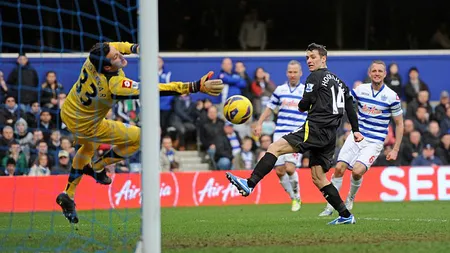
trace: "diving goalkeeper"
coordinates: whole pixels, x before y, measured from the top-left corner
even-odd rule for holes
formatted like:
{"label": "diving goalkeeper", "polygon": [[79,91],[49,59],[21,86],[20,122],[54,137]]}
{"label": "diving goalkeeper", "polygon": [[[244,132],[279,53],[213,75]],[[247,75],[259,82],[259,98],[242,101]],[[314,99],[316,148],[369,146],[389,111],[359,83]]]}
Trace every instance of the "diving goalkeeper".
{"label": "diving goalkeeper", "polygon": [[[84,174],[91,176],[99,183],[107,185],[111,183],[111,179],[106,174],[105,166],[118,162],[138,151],[140,144],[140,127],[128,125],[121,122],[105,119],[106,115],[113,105],[115,100],[128,99],[138,99],[140,94],[139,83],[126,77],[123,68],[127,66],[127,62],[123,54],[139,53],[139,45],[126,42],[96,43],[90,51],[89,56],[83,64],[79,78],[69,93],[61,109],[61,119],[73,135],[75,142],[81,145],[74,158],[66,187],[57,197],[56,202],[62,209],[64,216],[72,223],[77,223],[78,219],[75,207],[74,197],[76,188]],[[209,80],[214,72],[210,72],[195,82],[173,82],[165,84],[159,84],[160,96],[176,95],[200,92],[215,96],[220,94],[224,86],[221,80]],[[101,156],[97,161],[91,162],[94,153],[101,143],[113,144],[112,148]]]}

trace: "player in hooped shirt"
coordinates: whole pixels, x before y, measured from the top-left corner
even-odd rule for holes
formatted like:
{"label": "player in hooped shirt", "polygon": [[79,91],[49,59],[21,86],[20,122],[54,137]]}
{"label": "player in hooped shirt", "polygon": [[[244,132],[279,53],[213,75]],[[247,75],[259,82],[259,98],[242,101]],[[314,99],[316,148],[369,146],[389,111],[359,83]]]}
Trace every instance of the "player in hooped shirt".
{"label": "player in hooped shirt", "polygon": [[[277,87],[272,95],[267,107],[259,119],[257,126],[254,131],[256,136],[260,136],[263,122],[278,108],[278,115],[273,140],[275,142],[283,136],[298,129],[305,123],[307,116],[307,112],[298,112],[298,104],[301,100],[303,96],[305,85],[299,82],[302,75],[301,64],[297,61],[293,60],[288,63],[287,72],[288,82]],[[300,189],[298,175],[296,168],[300,166],[301,154],[297,153],[292,153],[279,156],[275,166],[276,172],[282,186],[288,194],[292,201],[291,211],[299,211],[301,207]]]}
{"label": "player in hooped shirt", "polygon": [[[362,84],[355,89],[351,91],[354,100],[357,104],[358,120],[361,134],[365,137],[363,141],[356,143],[350,134],[346,140],[339,154],[336,168],[331,181],[336,188],[340,190],[342,183],[344,173],[347,168],[352,170],[350,190],[345,203],[348,210],[352,210],[355,196],[362,183],[362,176],[366,173],[377,158],[383,149],[385,137],[387,136],[389,123],[392,116],[396,125],[395,131],[396,141],[393,149],[386,157],[387,160],[396,160],[402,139],[403,133],[403,112],[401,106],[401,102],[397,94],[382,82],[386,76],[386,66],[384,62],[376,60],[371,63],[368,73],[371,83]],[[326,216],[331,215],[334,209],[331,205],[327,205],[324,211],[318,216]]]}

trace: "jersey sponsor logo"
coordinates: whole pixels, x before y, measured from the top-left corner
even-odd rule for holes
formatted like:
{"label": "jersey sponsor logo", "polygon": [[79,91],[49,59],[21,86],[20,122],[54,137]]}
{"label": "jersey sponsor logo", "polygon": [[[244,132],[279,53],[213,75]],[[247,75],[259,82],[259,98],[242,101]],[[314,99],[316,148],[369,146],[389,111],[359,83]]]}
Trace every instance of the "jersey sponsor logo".
{"label": "jersey sponsor logo", "polygon": [[369,96],[370,94],[366,92],[361,92],[361,95],[364,95]]}
{"label": "jersey sponsor logo", "polygon": [[122,88],[132,88],[132,81],[128,80],[123,80],[122,83]]}
{"label": "jersey sponsor logo", "polygon": [[371,107],[367,107],[369,106],[365,105],[362,107],[362,111],[367,114],[372,115],[378,115],[382,113],[382,111],[377,109],[376,108],[375,106]]}
{"label": "jersey sponsor logo", "polygon": [[284,100],[283,99],[282,106],[293,107],[297,108],[298,104],[299,103],[293,100],[288,100],[290,101]]}
{"label": "jersey sponsor logo", "polygon": [[310,83],[305,84],[308,86],[305,88],[305,92],[312,92],[312,91],[314,84]]}
{"label": "jersey sponsor logo", "polygon": [[387,96],[386,95],[382,95],[381,98],[382,101],[386,101],[387,100]]}

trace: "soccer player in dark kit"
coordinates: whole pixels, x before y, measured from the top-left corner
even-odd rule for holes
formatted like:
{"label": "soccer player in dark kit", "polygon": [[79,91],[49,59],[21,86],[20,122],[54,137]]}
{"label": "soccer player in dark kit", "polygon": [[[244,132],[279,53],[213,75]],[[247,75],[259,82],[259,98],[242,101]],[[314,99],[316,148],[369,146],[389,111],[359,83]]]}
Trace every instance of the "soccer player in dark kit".
{"label": "soccer player in dark kit", "polygon": [[239,191],[242,196],[249,196],[254,188],[273,168],[278,156],[289,153],[304,153],[310,150],[310,164],[312,179],[317,188],[321,191],[326,200],[339,212],[339,217],[327,224],[333,225],[342,224],[354,224],[356,220],[346,207],[337,190],[326,178],[326,173],[332,165],[332,159],[335,151],[336,131],[340,124],[345,111],[351,124],[355,141],[360,142],[364,138],[359,131],[357,116],[353,107],[353,100],[346,85],[334,74],[327,69],[327,51],[323,45],[312,43],[306,48],[306,62],[311,73],[307,79],[303,99],[298,103],[298,108],[301,112],[308,111],[308,116],[304,125],[297,130],[286,135],[270,145],[267,152],[258,163],[248,179],[238,177],[229,172],[225,173],[228,179]]}

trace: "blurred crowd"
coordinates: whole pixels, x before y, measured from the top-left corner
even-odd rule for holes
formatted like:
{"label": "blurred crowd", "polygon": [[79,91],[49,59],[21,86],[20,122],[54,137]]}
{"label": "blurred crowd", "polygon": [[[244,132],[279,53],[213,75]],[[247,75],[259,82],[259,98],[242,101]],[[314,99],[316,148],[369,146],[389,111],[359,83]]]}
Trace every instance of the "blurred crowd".
{"label": "blurred crowd", "polygon": [[[248,73],[244,62],[234,62],[229,58],[225,58],[218,65],[217,77],[228,84],[222,95],[213,99],[194,100],[190,95],[164,97],[160,97],[160,124],[161,140],[160,161],[162,171],[178,171],[181,167],[181,160],[178,152],[186,150],[197,150],[213,170],[244,169],[252,169],[270,145],[275,128],[276,114],[270,117],[262,125],[262,136],[258,137],[253,134],[256,122],[277,86],[270,78],[270,70],[258,67],[254,73]],[[62,84],[58,82],[57,72],[49,70],[46,74],[44,80],[40,82],[36,71],[23,53],[17,60],[16,67],[6,75],[0,71],[0,125],[1,129],[0,146],[0,175],[46,175],[67,174],[78,146],[73,144],[73,137],[60,119],[59,111],[66,98]],[[402,165],[450,165],[450,104],[448,91],[441,92],[439,101],[431,101],[427,81],[420,78],[420,70],[412,66],[399,66],[392,62],[389,66],[385,83],[400,95],[403,102],[405,132],[398,159],[394,161],[386,161],[385,157],[392,148],[396,138],[394,125],[390,125],[388,136],[385,141],[385,148],[374,164],[379,166]],[[254,108],[254,117],[243,125],[234,125],[224,120],[221,109],[226,98],[237,94],[244,95],[252,101]],[[140,100],[129,99],[117,102],[106,118],[140,126]],[[141,170],[140,151],[122,162],[107,167],[112,172],[137,172]],[[337,149],[338,153],[351,129],[349,124],[344,120],[338,132]],[[161,83],[171,82],[172,72],[164,67],[164,60],[159,58],[159,77]],[[399,67],[409,67],[409,80],[403,80],[398,73]],[[95,155],[100,155],[111,147],[111,143],[101,145]],[[301,167],[307,167],[309,161],[308,154],[303,154]],[[361,77],[361,80],[355,80],[353,86],[366,82],[368,77]]]}

